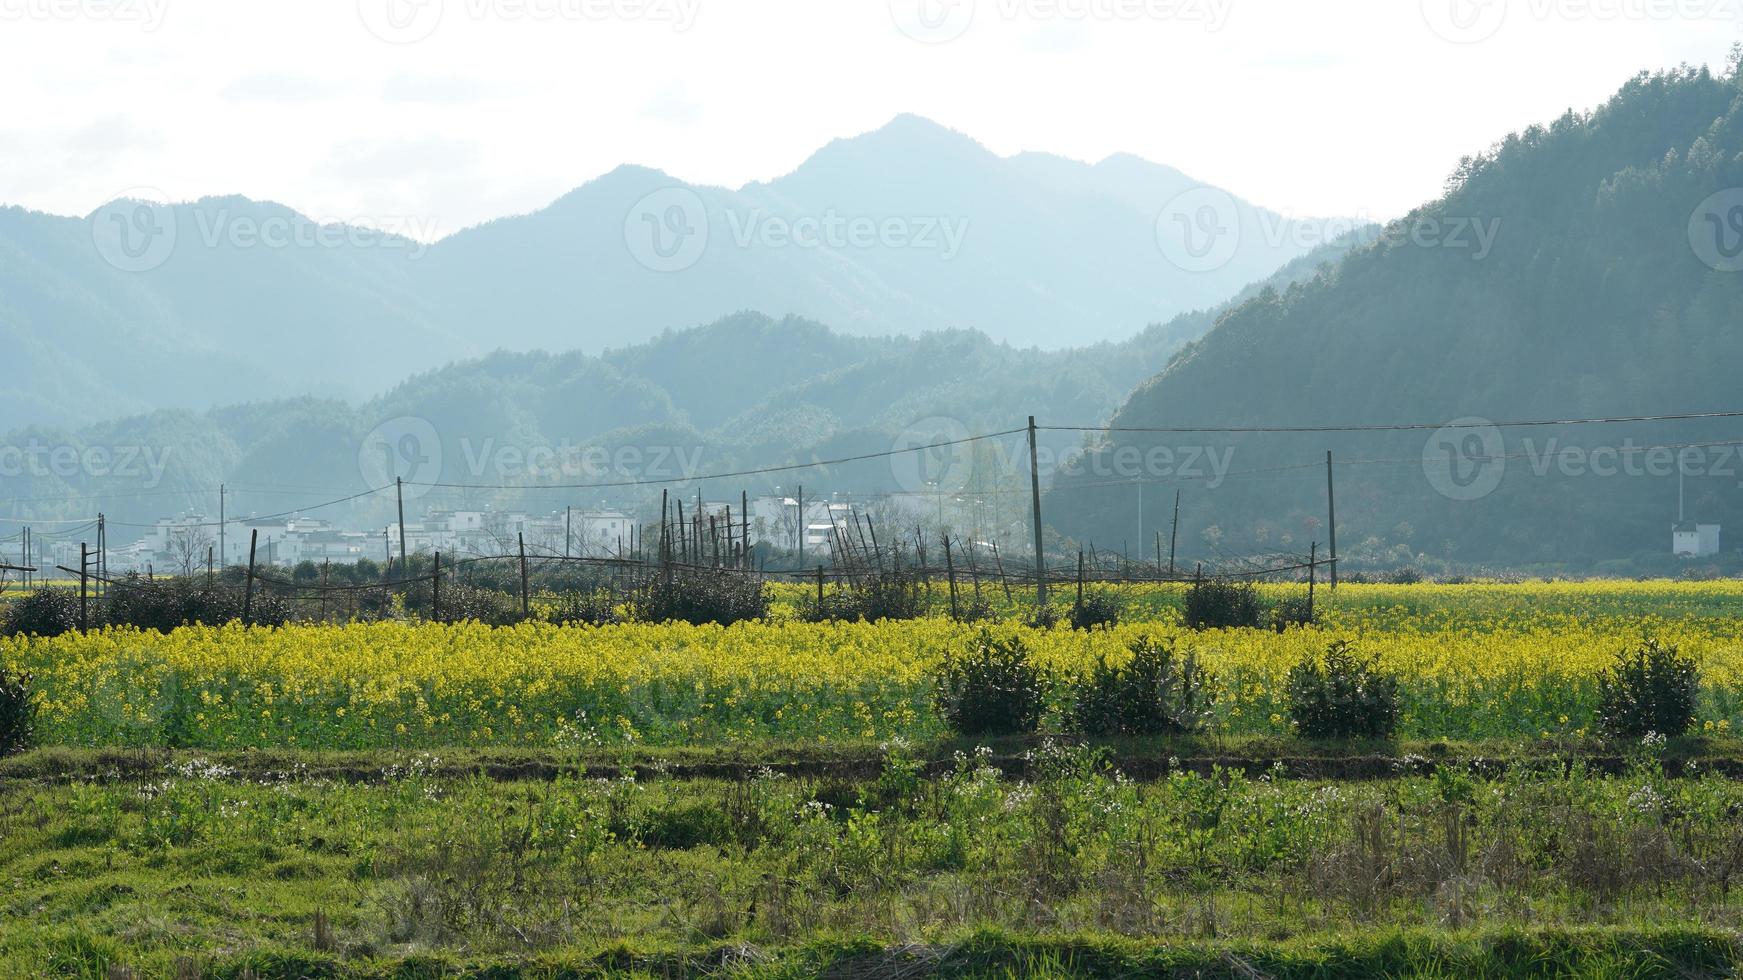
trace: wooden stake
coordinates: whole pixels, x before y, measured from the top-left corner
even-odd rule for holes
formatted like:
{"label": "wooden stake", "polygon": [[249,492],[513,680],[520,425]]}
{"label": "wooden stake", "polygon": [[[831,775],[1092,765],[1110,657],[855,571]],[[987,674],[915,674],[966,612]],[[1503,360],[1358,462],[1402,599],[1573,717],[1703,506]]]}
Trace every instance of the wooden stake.
{"label": "wooden stake", "polygon": [[1173,525],[1169,554],[1169,574],[1171,578],[1176,574],[1176,549],[1178,538],[1180,496],[1180,491],[1177,490],[1174,512]]}
{"label": "wooden stake", "polygon": [[530,595],[528,583],[528,574],[524,533],[517,535],[519,543],[519,559],[522,605],[523,619],[530,619]]}
{"label": "wooden stake", "polygon": [[1034,547],[1037,582],[1037,608],[1044,608],[1047,604],[1047,587],[1043,538],[1043,530],[1038,465],[1037,428],[1034,416],[1029,416],[1028,435],[1030,452]]}
{"label": "wooden stake", "polygon": [[951,541],[949,535],[943,535],[943,543],[947,564],[947,575],[952,619],[960,619],[956,578],[954,568]]}
{"label": "wooden stake", "polygon": [[251,532],[249,555],[245,588],[243,619],[244,626],[253,626],[252,611],[254,585],[256,570],[256,552],[258,540],[258,528],[253,528]]}

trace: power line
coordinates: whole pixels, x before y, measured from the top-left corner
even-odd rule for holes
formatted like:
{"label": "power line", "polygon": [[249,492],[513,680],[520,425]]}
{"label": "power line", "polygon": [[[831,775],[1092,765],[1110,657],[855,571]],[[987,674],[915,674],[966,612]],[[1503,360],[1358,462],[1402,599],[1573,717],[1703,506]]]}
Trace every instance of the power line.
{"label": "power line", "polygon": [[[301,507],[273,514],[251,516],[242,518],[230,519],[220,522],[200,522],[180,523],[173,525],[176,529],[187,528],[211,528],[275,520],[346,503],[378,494],[393,488],[384,486],[368,490],[337,499]],[[109,526],[115,526],[145,529],[155,529],[159,524],[143,524],[114,521],[108,521]]]}
{"label": "power line", "polygon": [[900,449],[824,460],[711,474],[687,476],[667,479],[638,479],[608,482],[576,484],[517,485],[507,484],[468,484],[433,482],[405,481],[405,486],[412,486],[447,489],[520,490],[528,491],[609,489],[642,486],[665,486],[712,481],[841,465],[972,443],[1026,433],[1027,427]]}
{"label": "power line", "polygon": [[1683,421],[1743,418],[1743,411],[1726,412],[1513,421],[1464,420],[1434,423],[1391,423],[1348,425],[1306,426],[1147,427],[1121,426],[1037,426],[1046,431],[1182,434],[1305,433],[1335,433],[1350,432],[1535,427]]}

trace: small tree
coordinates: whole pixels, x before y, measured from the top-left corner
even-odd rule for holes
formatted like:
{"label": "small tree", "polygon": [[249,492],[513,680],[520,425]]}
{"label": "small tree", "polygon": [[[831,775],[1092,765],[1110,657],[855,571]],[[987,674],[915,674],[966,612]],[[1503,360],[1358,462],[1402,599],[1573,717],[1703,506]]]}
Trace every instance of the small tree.
{"label": "small tree", "polygon": [[1641,647],[1619,653],[1614,664],[1599,677],[1599,730],[1608,738],[1634,740],[1653,733],[1670,739],[1684,734],[1693,723],[1700,684],[1700,671],[1692,659],[1680,655],[1678,648],[1648,639]]}
{"label": "small tree", "polygon": [[192,525],[173,528],[168,537],[167,550],[173,566],[183,578],[191,577],[196,567],[205,564],[210,548],[216,543],[204,527]]}
{"label": "small tree", "polygon": [[1214,679],[1201,668],[1194,653],[1178,656],[1172,643],[1143,638],[1131,643],[1132,660],[1120,667],[1110,665],[1104,655],[1079,689],[1071,711],[1071,722],[1075,731],[1092,736],[1185,734],[1200,730],[1207,720],[1215,697],[1210,687]]}
{"label": "small tree", "polygon": [[1357,656],[1348,640],[1332,642],[1323,659],[1311,655],[1289,672],[1286,685],[1290,714],[1299,734],[1310,739],[1392,738],[1396,730],[1399,711],[1399,688],[1396,678],[1379,670],[1376,660]]}
{"label": "small tree", "polygon": [[1018,637],[998,638],[984,628],[967,653],[946,658],[936,671],[934,699],[938,711],[952,730],[963,736],[1026,734],[1037,731],[1044,708],[1047,682],[1030,659],[1027,647]]}

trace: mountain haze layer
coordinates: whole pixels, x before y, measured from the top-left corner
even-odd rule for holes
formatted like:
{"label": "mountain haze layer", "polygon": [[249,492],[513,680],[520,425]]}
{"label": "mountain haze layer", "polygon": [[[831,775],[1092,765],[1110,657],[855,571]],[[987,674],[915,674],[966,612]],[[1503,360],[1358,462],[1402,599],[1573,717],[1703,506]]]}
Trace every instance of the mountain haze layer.
{"label": "mountain haze layer", "polygon": [[[1030,411],[1050,419],[1100,421],[1139,383],[1214,322],[1216,309],[1187,314],[1124,341],[1056,351],[1012,347],[973,330],[937,331],[914,337],[867,338],[841,334],[813,321],[743,312],[701,327],[664,331],[647,342],[595,353],[497,352],[405,378],[381,395],[362,403],[310,398],[255,402],[200,411],[163,410],[77,427],[29,426],[0,435],[0,518],[74,522],[101,510],[114,522],[144,523],[185,510],[215,510],[214,488],[223,481],[234,490],[232,515],[272,512],[381,485],[381,474],[365,471],[359,452],[380,427],[414,425],[440,458],[422,477],[457,483],[529,486],[568,481],[518,468],[499,471],[495,454],[562,446],[682,452],[690,475],[882,452],[915,423],[944,419],[964,433],[1008,430]],[[790,477],[814,488],[867,492],[895,489],[888,463],[797,471]],[[140,449],[142,461],[161,461],[159,473],[64,471],[37,450],[62,446],[116,456]],[[642,500],[636,492],[554,495],[513,490],[457,494],[467,502],[529,508],[591,503],[604,496],[630,507]],[[1276,287],[1313,274],[1354,246],[1348,241],[1292,262],[1269,282]],[[316,515],[358,522],[385,518],[367,504]],[[782,477],[734,482],[757,491]],[[1074,437],[1057,437],[1050,448],[1069,449]]]}
{"label": "mountain haze layer", "polygon": [[[198,409],[246,398],[309,394],[363,399],[406,375],[499,348],[598,351],[640,343],[661,332],[751,308],[801,316],[854,336],[914,336],[930,330],[975,329],[997,342],[1051,348],[1129,337],[1144,325],[1216,305],[1323,242],[1325,223],[1293,221],[1137,157],[1115,157],[1094,166],[1034,153],[1001,159],[969,137],[906,115],[873,133],[833,142],[785,177],[735,190],[687,185],[655,170],[627,165],[586,184],[537,212],[490,222],[430,244],[342,225],[321,224],[281,206],[232,197],[153,207],[118,200],[82,220],[0,208],[0,341],[18,367],[0,378],[0,413],[20,423],[73,424],[160,407]],[[1163,246],[1181,232],[1237,245],[1201,265]]]}

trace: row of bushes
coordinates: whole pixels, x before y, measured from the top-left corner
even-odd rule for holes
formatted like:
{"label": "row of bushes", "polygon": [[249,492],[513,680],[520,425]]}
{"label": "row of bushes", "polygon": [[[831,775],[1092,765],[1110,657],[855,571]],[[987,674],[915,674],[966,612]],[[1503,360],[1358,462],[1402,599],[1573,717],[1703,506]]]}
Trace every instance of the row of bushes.
{"label": "row of bushes", "polygon": [[[249,620],[272,627],[293,621],[332,618],[368,621],[406,616],[507,626],[526,619],[519,587],[469,573],[465,581],[445,580],[440,589],[440,609],[428,581],[396,585],[374,582],[314,584],[300,567],[290,582],[256,581]],[[627,583],[571,575],[562,588],[546,587],[537,617],[560,623],[601,625],[629,621],[728,625],[766,617],[771,602],[761,579],[741,573],[650,573]],[[245,588],[232,569],[212,581],[195,578],[149,580],[132,576],[109,585],[105,596],[88,598],[86,616],[90,628],[125,625],[164,631],[190,624],[218,625],[243,619]],[[938,603],[924,577],[897,570],[845,585],[802,604],[800,617],[810,622],[912,620],[935,613]],[[1313,610],[1305,600],[1287,600],[1272,609],[1251,584],[1209,579],[1195,583],[1185,594],[1185,623],[1192,629],[1301,626],[1313,623]],[[41,589],[11,603],[0,618],[0,635],[54,636],[78,628],[80,600],[70,589]],[[1080,631],[1115,627],[1125,615],[1125,600],[1113,590],[1091,589],[1067,606],[1046,605],[1030,614],[1028,625],[1049,630],[1062,623]],[[961,622],[982,622],[997,618],[989,600],[979,593],[956,596],[949,612]]]}
{"label": "row of bushes", "polygon": [[[1187,590],[1184,601],[1184,624],[1195,630],[1234,628],[1275,628],[1279,631],[1316,622],[1316,615],[1308,597],[1292,597],[1273,605],[1266,603],[1253,583],[1214,578],[1195,581]],[[877,574],[805,601],[800,616],[807,621],[849,621],[914,620],[932,614],[938,606],[923,576],[897,569]],[[1049,630],[1062,622],[1079,631],[1116,627],[1125,616],[1126,602],[1115,590],[1094,588],[1083,591],[1069,606],[1045,605],[1033,610],[1027,625]],[[962,622],[978,622],[995,618],[989,603],[980,594],[959,597],[951,603],[951,614]]]}
{"label": "row of bushes", "polygon": [[[279,626],[301,619],[316,620],[322,612],[365,621],[411,616],[436,620],[435,595],[428,582],[411,586],[365,585],[327,593],[333,599],[323,602],[318,593],[298,599],[294,591],[275,583],[257,583],[245,618],[245,589],[231,584],[209,585],[198,579],[149,580],[131,576],[111,584],[103,597],[88,597],[84,606],[87,627],[128,626],[164,632],[189,624],[220,625],[247,619],[256,625]],[[601,587],[563,592],[533,611],[535,617],[565,624],[605,625],[622,621],[712,623],[723,625],[766,617],[771,601],[761,581],[746,575],[673,574],[669,577],[654,575],[623,590]],[[0,636],[26,635],[52,637],[79,629],[80,599],[74,590],[43,588],[8,603],[0,613]],[[475,621],[494,626],[511,626],[526,619],[520,594],[461,582],[444,582],[440,591],[440,620],[447,622]]]}
{"label": "row of bushes", "polygon": [[[1209,728],[1216,681],[1192,652],[1180,653],[1172,643],[1143,638],[1130,645],[1131,659],[1116,666],[1103,657],[1082,681],[1071,686],[1063,715],[1068,732],[1095,737],[1193,734]],[[1033,662],[1021,637],[1000,637],[984,630],[968,651],[943,661],[934,676],[936,708],[954,732],[967,737],[1031,734],[1039,730],[1055,681]],[[1400,709],[1399,681],[1342,639],[1290,669],[1285,687],[1289,716],[1297,734],[1310,740],[1391,739],[1396,733]],[[1700,683],[1698,667],[1675,648],[1648,639],[1640,648],[1623,652],[1599,680],[1598,732],[1612,739],[1637,739],[1652,734],[1671,738],[1685,734],[1694,721]]]}

